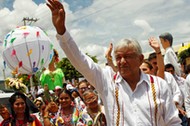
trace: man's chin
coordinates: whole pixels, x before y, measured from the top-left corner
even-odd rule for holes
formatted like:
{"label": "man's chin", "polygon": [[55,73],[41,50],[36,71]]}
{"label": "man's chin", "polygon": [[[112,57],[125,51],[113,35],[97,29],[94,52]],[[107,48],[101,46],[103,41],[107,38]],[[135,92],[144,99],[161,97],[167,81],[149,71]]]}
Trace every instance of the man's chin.
{"label": "man's chin", "polygon": [[129,69],[120,69],[120,73],[123,74],[127,74],[131,72]]}

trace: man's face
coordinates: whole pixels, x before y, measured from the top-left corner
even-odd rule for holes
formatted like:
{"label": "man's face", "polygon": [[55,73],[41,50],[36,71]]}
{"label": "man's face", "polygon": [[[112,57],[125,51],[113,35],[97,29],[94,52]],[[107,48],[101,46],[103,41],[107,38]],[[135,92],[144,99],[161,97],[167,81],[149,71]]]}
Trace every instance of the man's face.
{"label": "man's face", "polygon": [[172,68],[166,68],[166,71],[172,74],[173,76],[174,74],[174,69]]}
{"label": "man's face", "polygon": [[165,40],[162,38],[160,38],[161,43],[163,48],[165,49],[170,46],[169,41]]}
{"label": "man's face", "polygon": [[151,64],[153,68],[153,72],[156,76],[157,70],[158,72],[157,60],[155,57],[154,59],[152,59],[149,61]]}
{"label": "man's face", "polygon": [[79,85],[78,90],[80,95],[82,96],[85,91],[88,90],[88,86],[87,83],[83,82]]}
{"label": "man's face", "polygon": [[118,68],[119,71],[122,77],[128,79],[126,78],[134,77],[135,73],[136,75],[138,71],[139,73],[139,67],[142,63],[143,61],[143,57],[144,59],[143,55],[140,55],[135,52],[134,49],[128,48],[119,48],[121,49],[117,49],[119,50],[115,52],[115,57]]}

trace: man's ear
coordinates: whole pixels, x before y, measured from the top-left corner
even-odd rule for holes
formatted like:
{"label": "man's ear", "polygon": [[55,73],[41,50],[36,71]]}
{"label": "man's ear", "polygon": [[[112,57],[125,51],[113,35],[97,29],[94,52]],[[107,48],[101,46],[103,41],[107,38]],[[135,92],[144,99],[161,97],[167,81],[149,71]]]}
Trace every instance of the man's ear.
{"label": "man's ear", "polygon": [[144,55],[142,54],[138,57],[140,57],[141,65],[143,63],[144,59]]}

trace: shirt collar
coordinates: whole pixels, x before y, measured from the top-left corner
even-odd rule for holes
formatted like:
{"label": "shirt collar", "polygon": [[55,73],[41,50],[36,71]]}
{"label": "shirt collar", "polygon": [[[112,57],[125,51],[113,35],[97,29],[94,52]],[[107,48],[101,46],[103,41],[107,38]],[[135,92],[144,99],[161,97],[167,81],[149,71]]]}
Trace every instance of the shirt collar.
{"label": "shirt collar", "polygon": [[[150,81],[150,76],[149,75],[144,73],[145,72],[140,71],[141,76],[140,74],[140,80],[137,84],[137,86],[142,83],[144,82],[149,85]],[[115,78],[115,83],[121,83],[122,80],[124,80],[118,71],[117,74]]]}

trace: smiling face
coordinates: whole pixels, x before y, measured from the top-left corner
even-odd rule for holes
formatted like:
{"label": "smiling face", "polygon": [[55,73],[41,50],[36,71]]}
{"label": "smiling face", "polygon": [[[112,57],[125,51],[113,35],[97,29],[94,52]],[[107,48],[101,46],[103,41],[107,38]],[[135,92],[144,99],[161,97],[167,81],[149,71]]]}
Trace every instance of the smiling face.
{"label": "smiling face", "polygon": [[24,114],[26,108],[26,104],[24,100],[21,98],[17,98],[13,105],[13,109],[16,115],[17,114]]}
{"label": "smiling face", "polygon": [[62,92],[59,97],[59,103],[61,104],[62,108],[65,108],[71,106],[71,104],[72,100],[70,96],[64,92]]}
{"label": "smiling face", "polygon": [[98,106],[98,96],[93,92],[87,92],[89,93],[85,94],[83,98],[84,98],[84,101],[87,107],[90,108],[94,108]]}

